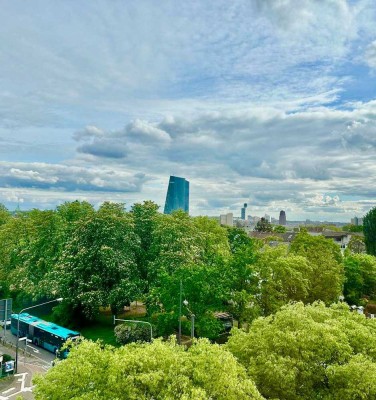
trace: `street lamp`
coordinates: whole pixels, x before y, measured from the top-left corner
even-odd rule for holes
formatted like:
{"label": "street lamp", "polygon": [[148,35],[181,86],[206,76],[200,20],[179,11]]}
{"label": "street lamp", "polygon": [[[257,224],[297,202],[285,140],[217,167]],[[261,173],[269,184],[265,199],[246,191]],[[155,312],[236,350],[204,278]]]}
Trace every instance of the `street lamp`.
{"label": "street lamp", "polygon": [[182,285],[182,280],[180,280],[180,284],[179,301],[179,322],[178,341],[179,346],[181,343],[182,327],[181,323],[182,313],[182,303],[183,303],[186,308],[187,308],[191,315],[191,337],[193,340],[194,334],[194,322],[195,316],[189,308],[187,307],[189,303],[186,299],[182,301],[182,294],[183,290]]}
{"label": "street lamp", "polygon": [[18,313],[17,318],[17,335],[16,350],[15,367],[15,371],[17,374],[18,362],[18,351],[20,336],[20,314],[27,310],[41,306],[51,303],[55,302],[59,302],[63,301],[63,298],[58,298],[47,302],[41,303],[33,306],[27,307],[23,309]]}
{"label": "street lamp", "polygon": [[191,339],[195,338],[194,337],[194,331],[195,315],[188,307],[189,302],[185,299],[183,302],[183,303],[189,312],[190,313],[191,321]]}
{"label": "street lamp", "polygon": [[182,303],[182,280],[180,280],[180,284],[179,301],[179,315],[178,338],[178,344],[181,345],[181,337],[182,329],[181,325]]}
{"label": "street lamp", "polygon": [[120,319],[115,317],[115,314],[113,320],[115,326],[116,322],[117,321],[128,322],[137,323],[146,324],[150,326],[150,339],[152,342],[153,336],[152,324],[146,321],[132,320]]}

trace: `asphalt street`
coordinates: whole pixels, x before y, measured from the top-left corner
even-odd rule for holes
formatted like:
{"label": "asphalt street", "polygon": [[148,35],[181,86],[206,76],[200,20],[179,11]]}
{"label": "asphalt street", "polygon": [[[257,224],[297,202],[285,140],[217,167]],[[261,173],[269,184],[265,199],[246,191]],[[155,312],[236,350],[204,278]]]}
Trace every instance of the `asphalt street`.
{"label": "asphalt street", "polygon": [[[21,341],[19,345],[18,358],[18,369],[17,374],[0,380],[0,400],[14,400],[20,396],[25,400],[33,400],[34,398],[32,391],[33,388],[32,379],[34,375],[44,373],[51,367],[51,363],[55,358],[54,354],[42,349],[28,343],[25,349],[25,341]],[[0,354],[8,354],[15,357],[16,337],[7,331],[4,339],[4,332],[2,331],[0,350]]]}

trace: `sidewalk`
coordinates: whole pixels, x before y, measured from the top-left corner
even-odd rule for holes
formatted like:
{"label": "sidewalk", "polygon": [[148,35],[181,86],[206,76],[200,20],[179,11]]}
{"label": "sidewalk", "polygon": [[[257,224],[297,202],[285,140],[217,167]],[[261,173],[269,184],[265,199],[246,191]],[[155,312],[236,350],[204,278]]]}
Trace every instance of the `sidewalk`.
{"label": "sidewalk", "polygon": [[[25,400],[33,400],[34,398],[32,391],[32,378],[37,374],[45,374],[48,367],[46,363],[45,367],[34,357],[27,354],[26,360],[23,351],[19,351],[18,356],[18,373],[7,378],[0,379],[0,400],[14,400],[20,396]],[[0,347],[0,353],[4,354],[8,354],[15,358],[15,351],[8,343],[7,345],[1,344]]]}

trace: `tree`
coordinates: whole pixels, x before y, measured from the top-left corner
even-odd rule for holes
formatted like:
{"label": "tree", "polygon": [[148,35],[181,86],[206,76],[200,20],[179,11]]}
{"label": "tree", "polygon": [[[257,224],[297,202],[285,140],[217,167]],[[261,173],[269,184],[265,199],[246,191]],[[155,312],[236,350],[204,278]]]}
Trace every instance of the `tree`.
{"label": "tree", "polygon": [[[2,282],[2,286],[12,297],[16,299],[16,304],[22,308],[25,303],[29,303],[31,299],[45,294],[43,291],[44,284],[41,280],[44,276],[49,267],[53,253],[56,238],[54,234],[53,223],[53,212],[42,212],[38,210],[34,210],[30,212],[20,213],[15,217],[8,219],[6,223],[1,226],[0,231],[0,264],[1,262],[0,274]],[[50,235],[44,234],[44,230],[48,231],[50,227]]]}
{"label": "tree", "polygon": [[363,229],[367,253],[376,256],[376,207],[372,209],[364,216],[363,221]]}
{"label": "tree", "polygon": [[277,225],[273,227],[273,232],[278,233],[285,233],[287,230],[285,226],[279,225]]}
{"label": "tree", "polygon": [[187,350],[172,340],[166,342],[155,340],[150,344],[132,344],[116,349],[87,341],[72,349],[68,359],[59,362],[45,374],[35,378],[36,387],[34,391],[36,400],[68,400],[72,399],[89,400],[121,399],[140,400],[154,399],[159,400],[191,399],[200,400],[261,400],[262,398],[251,379],[246,374],[244,369],[229,352],[220,346],[211,344],[206,340],[198,340]]}
{"label": "tree", "polygon": [[269,221],[268,222],[265,218],[261,218],[257,223],[254,229],[255,231],[260,232],[272,232],[273,230],[273,228]]}
{"label": "tree", "polygon": [[223,279],[227,279],[229,290],[229,310],[241,327],[244,322],[247,322],[259,315],[259,310],[255,309],[254,294],[254,288],[257,284],[258,280],[255,274],[255,269],[254,265],[259,257],[259,251],[262,246],[262,242],[256,239],[250,238],[243,229],[234,228],[230,228],[228,232],[231,250],[233,254],[229,261],[224,267],[224,272]]}
{"label": "tree", "polygon": [[347,364],[341,365],[333,365],[328,368],[328,382],[331,389],[332,396],[331,399],[336,400],[352,399],[367,400],[376,398],[376,382],[375,378],[376,374],[376,363],[366,355],[358,354],[351,358]]}
{"label": "tree", "polygon": [[346,279],[344,285],[344,293],[346,301],[350,304],[354,304],[359,305],[362,298],[366,296],[373,298],[376,298],[376,257],[370,255],[360,254],[352,254],[344,258],[344,267]]}
{"label": "tree", "polygon": [[11,215],[7,208],[2,204],[0,202],[0,227],[6,223],[11,217]]}
{"label": "tree", "polygon": [[193,222],[194,226],[197,228],[201,250],[201,256],[200,258],[204,264],[208,265],[215,264],[219,262],[223,262],[229,258],[230,252],[226,227],[222,227],[214,220],[207,217],[194,217]]}
{"label": "tree", "polygon": [[346,232],[363,232],[363,227],[362,225],[358,225],[350,224],[342,227],[342,230]]}
{"label": "tree", "polygon": [[[343,394],[348,389],[355,394],[359,385],[366,390],[371,376],[370,371],[375,371],[376,363],[376,324],[374,320],[367,319],[362,315],[351,313],[345,303],[327,307],[321,302],[306,306],[301,303],[287,305],[275,314],[265,318],[259,318],[252,323],[249,333],[235,329],[226,346],[247,369],[250,376],[252,376],[261,394],[270,399],[275,398],[282,400],[325,399],[340,398],[337,394],[338,389],[348,376],[351,366],[356,366],[355,377],[345,384]],[[361,384],[355,378],[365,376],[366,382]],[[345,397],[341,399],[355,399],[367,397]],[[366,358],[367,362],[363,366],[359,363]],[[376,388],[373,379],[372,388]]]}
{"label": "tree", "polygon": [[256,284],[253,290],[255,302],[259,305],[262,315],[268,315],[277,311],[283,305],[291,301],[305,301],[309,298],[312,272],[312,268],[307,259],[302,256],[287,253],[287,248],[280,246],[273,248],[265,246],[254,266],[254,273],[257,278]]}
{"label": "tree", "polygon": [[55,282],[53,286],[57,293],[63,297],[68,299],[72,309],[90,319],[94,318],[98,311],[100,306],[110,306],[114,315],[139,295],[143,285],[138,273],[135,258],[136,250],[139,243],[134,231],[132,216],[124,212],[123,205],[104,203],[93,217],[78,222],[74,231],[64,250],[57,266],[50,278],[51,284]]}
{"label": "tree", "polygon": [[366,252],[365,241],[364,243],[364,238],[360,236],[353,236],[355,235],[351,236],[349,243],[345,251],[345,254],[352,253],[359,254],[364,253]]}
{"label": "tree", "polygon": [[230,248],[230,250],[233,254],[238,252],[238,251],[243,249],[254,242],[254,239],[250,238],[249,236],[244,229],[233,227],[226,227],[227,231],[227,235]]}
{"label": "tree", "polygon": [[64,245],[63,234],[63,226],[55,211],[47,210],[42,211],[35,209],[26,214],[25,226],[27,237],[22,246],[22,259],[12,277],[15,282],[19,282],[20,288],[34,298],[42,297],[51,295],[51,286],[47,276],[54,268],[61,254]]}
{"label": "tree", "polygon": [[134,231],[139,239],[140,245],[136,254],[136,260],[141,277],[145,282],[145,290],[148,290],[153,281],[154,274],[152,268],[152,262],[154,259],[151,249],[153,243],[154,231],[156,229],[158,217],[158,210],[159,206],[151,201],[145,201],[143,204],[137,203],[132,206],[132,210],[131,212],[133,216],[134,226]]}
{"label": "tree", "polygon": [[309,294],[307,300],[309,302],[313,302],[317,300],[321,300],[328,304],[338,301],[339,297],[342,293],[344,278],[344,273],[341,253],[338,245],[322,236],[312,236],[303,231],[297,235],[291,244],[290,249],[291,254],[303,256],[307,259],[312,268],[309,278],[310,284]]}
{"label": "tree", "polygon": [[[193,313],[196,317],[196,330],[199,335],[211,338],[217,337],[220,332],[220,324],[214,321],[213,311],[221,311],[225,303],[229,296],[228,283],[223,277],[223,272],[221,267],[213,265],[209,266],[200,264],[180,267],[172,274],[164,273],[159,275],[159,285],[154,287],[151,292],[148,299],[148,312],[157,318],[157,324],[158,334],[166,336],[173,333],[173,329],[177,330],[180,301],[180,282],[182,282],[183,296],[189,303],[187,307],[183,305],[182,311],[182,315],[189,317]],[[208,329],[211,326],[213,330]]]}
{"label": "tree", "polygon": [[200,239],[198,230],[189,215],[182,210],[178,210],[169,215],[157,214],[152,244],[150,248],[151,256],[153,260],[152,265],[150,265],[150,272],[154,275],[150,277],[152,281],[158,281],[158,273],[165,272],[171,274],[179,267],[192,264],[199,261],[202,254]]}
{"label": "tree", "polygon": [[92,205],[85,201],[81,202],[77,200],[72,202],[66,202],[62,204],[56,208],[57,213],[62,220],[64,221],[67,228],[74,229],[74,224],[77,222],[92,216],[94,215],[95,211]]}
{"label": "tree", "polygon": [[129,323],[125,324],[121,324],[116,326],[114,330],[115,338],[116,336],[116,341],[120,344],[126,344],[134,342],[149,342],[151,339],[151,331],[150,327],[145,324],[135,323]]}

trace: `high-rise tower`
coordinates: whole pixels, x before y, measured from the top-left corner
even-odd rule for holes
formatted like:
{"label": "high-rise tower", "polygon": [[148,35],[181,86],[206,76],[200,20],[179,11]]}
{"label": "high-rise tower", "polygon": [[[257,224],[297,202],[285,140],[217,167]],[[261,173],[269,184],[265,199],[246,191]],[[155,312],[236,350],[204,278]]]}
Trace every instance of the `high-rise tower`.
{"label": "high-rise tower", "polygon": [[244,207],[242,208],[241,209],[241,219],[244,220],[246,219],[246,215],[247,203],[244,203]]}
{"label": "high-rise tower", "polygon": [[188,213],[189,213],[189,182],[184,178],[174,176],[170,176],[169,182],[164,211],[165,214],[170,214],[172,211],[180,209]]}
{"label": "high-rise tower", "polygon": [[286,215],[285,211],[281,210],[280,212],[279,219],[279,225],[286,225]]}

